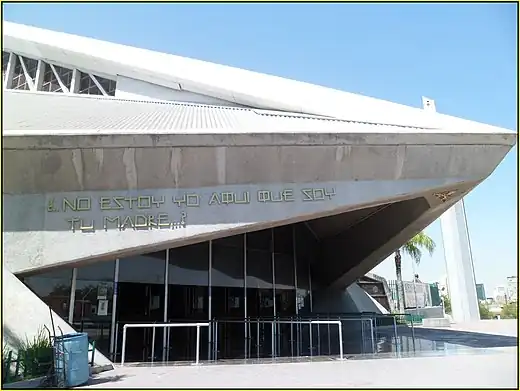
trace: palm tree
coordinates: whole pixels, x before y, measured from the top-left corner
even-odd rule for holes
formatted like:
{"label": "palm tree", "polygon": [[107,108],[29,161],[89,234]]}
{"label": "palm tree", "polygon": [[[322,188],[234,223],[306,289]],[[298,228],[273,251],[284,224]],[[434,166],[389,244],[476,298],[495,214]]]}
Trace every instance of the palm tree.
{"label": "palm tree", "polygon": [[419,265],[422,257],[422,250],[427,250],[431,257],[435,249],[436,244],[428,235],[423,232],[420,232],[395,251],[395,262],[397,281],[397,294],[399,313],[404,314],[404,288],[402,279],[401,262],[401,252],[408,254],[413,259],[417,265]]}

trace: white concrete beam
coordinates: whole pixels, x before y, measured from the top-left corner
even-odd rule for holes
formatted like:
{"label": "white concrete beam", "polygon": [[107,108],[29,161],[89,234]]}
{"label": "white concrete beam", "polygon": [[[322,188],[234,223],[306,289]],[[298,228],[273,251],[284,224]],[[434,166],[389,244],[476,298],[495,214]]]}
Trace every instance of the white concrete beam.
{"label": "white concrete beam", "polygon": [[16,66],[17,57],[14,53],[10,53],[8,64],[6,72],[4,79],[4,88],[7,89],[13,88],[12,87],[13,78],[14,74],[14,70]]}
{"label": "white concrete beam", "polygon": [[38,60],[38,64],[37,69],[35,81],[35,90],[37,91],[41,91],[42,89],[46,66],[45,62],[41,60]]}
{"label": "white concrete beam", "polygon": [[80,71],[76,68],[74,68],[73,71],[72,75],[71,88],[71,93],[77,94],[79,93],[80,83]]}

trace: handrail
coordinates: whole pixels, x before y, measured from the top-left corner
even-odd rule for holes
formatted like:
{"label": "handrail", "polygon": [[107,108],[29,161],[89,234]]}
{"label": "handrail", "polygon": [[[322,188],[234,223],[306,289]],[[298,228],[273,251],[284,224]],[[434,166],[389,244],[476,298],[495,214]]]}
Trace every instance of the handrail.
{"label": "handrail", "polygon": [[[340,360],[343,360],[343,345],[342,322],[339,320],[274,320],[264,321],[260,320],[254,321],[248,319],[244,322],[255,324],[271,324],[272,333],[274,333],[274,324],[308,324],[311,326],[314,324],[330,324],[338,326],[338,332],[339,346]],[[217,320],[216,323],[226,323],[229,321],[221,321],[221,322]],[[235,321],[232,321],[228,323],[235,323]],[[236,321],[237,324],[240,321]],[[274,350],[273,346],[272,348],[273,352]]]}
{"label": "handrail", "polygon": [[159,327],[165,328],[180,327],[196,327],[197,332],[196,339],[196,359],[195,364],[199,364],[200,336],[200,327],[209,327],[210,323],[209,322],[205,322],[201,323],[156,323],[124,324],[123,329],[122,349],[121,366],[123,366],[125,360],[126,342],[126,333],[128,328],[153,328],[152,339],[152,363],[153,361],[155,346],[155,329]]}

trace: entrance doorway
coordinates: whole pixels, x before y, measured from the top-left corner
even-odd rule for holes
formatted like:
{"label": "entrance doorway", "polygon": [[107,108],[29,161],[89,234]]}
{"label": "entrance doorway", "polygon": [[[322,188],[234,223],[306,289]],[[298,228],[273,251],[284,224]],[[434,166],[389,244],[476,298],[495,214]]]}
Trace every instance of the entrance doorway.
{"label": "entrance doorway", "polygon": [[[164,285],[132,283],[123,282],[119,284],[119,289],[117,309],[117,321],[119,325],[118,340],[118,345],[122,344],[123,325],[133,323],[145,323],[162,322],[164,318]],[[142,362],[152,360],[152,342],[153,328],[127,328],[125,362],[137,361]],[[157,328],[155,332],[155,338],[154,361],[162,360],[163,332],[162,328]],[[118,346],[118,353],[122,351],[122,346]]]}

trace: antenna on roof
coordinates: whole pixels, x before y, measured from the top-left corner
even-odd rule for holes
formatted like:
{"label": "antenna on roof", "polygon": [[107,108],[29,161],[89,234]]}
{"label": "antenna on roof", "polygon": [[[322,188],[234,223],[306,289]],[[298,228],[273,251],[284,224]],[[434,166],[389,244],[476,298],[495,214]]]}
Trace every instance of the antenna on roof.
{"label": "antenna on roof", "polygon": [[423,96],[422,99],[423,109],[426,110],[436,112],[435,100],[434,102],[434,100]]}

